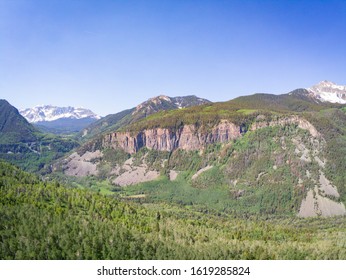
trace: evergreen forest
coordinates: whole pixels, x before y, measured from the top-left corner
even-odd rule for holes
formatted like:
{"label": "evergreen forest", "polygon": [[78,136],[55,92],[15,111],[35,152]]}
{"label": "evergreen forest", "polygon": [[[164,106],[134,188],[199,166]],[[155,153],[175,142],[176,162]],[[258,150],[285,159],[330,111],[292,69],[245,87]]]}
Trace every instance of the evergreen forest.
{"label": "evergreen forest", "polygon": [[74,188],[62,185],[56,181],[43,181],[36,176],[22,171],[18,167],[0,161],[0,259],[158,259],[346,259],[346,240],[345,217],[303,219],[295,217],[277,218],[266,215],[249,215],[243,216],[213,211],[203,212],[199,209],[188,208],[177,205],[164,203],[147,204],[122,200],[114,196],[106,196],[90,190]]}

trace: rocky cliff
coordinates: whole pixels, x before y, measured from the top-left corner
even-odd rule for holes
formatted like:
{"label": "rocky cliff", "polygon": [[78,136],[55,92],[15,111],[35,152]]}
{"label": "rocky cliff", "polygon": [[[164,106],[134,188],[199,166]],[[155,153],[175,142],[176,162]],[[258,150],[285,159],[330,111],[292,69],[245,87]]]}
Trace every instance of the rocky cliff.
{"label": "rocky cliff", "polygon": [[[189,151],[194,150],[202,150],[206,145],[216,143],[224,143],[239,138],[242,134],[242,128],[227,120],[221,120],[218,124],[210,128],[202,126],[198,127],[194,125],[185,125],[175,130],[168,128],[157,128],[147,129],[136,132],[113,132],[103,137],[101,146],[105,148],[121,149],[130,154],[134,154],[140,149],[144,147],[155,150],[162,151],[172,151],[177,149],[181,149]],[[298,116],[292,116],[282,117],[275,120],[262,120],[260,115],[257,120],[250,126],[250,130],[255,130],[270,126],[278,126],[295,125],[302,129],[308,130],[312,137],[320,137],[319,132],[306,120]]]}
{"label": "rocky cliff", "polygon": [[117,132],[111,133],[105,136],[102,141],[102,147],[107,148],[121,149],[130,154],[136,153],[140,149],[144,147],[151,149],[162,151],[172,151],[179,148],[185,150],[200,150],[208,144],[229,142],[228,141],[239,138],[241,135],[241,131],[240,127],[226,120],[222,120],[219,124],[209,129],[202,126],[197,128],[195,125],[185,125],[176,130],[168,128],[158,128],[148,129],[134,133],[126,132]]}

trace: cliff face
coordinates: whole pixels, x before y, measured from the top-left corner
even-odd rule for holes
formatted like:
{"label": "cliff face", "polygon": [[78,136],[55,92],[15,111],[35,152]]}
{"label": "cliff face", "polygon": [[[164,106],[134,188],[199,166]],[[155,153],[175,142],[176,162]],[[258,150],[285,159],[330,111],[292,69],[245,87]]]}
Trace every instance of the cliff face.
{"label": "cliff face", "polygon": [[207,131],[203,127],[199,128],[193,125],[186,125],[175,131],[168,128],[157,128],[144,130],[135,134],[127,132],[116,132],[106,135],[102,141],[102,147],[121,148],[126,152],[132,154],[137,152],[140,148],[145,147],[151,149],[162,151],[172,151],[179,148],[186,150],[200,150],[207,144],[228,142],[241,136],[240,127],[226,120],[222,120],[218,125]]}
{"label": "cliff face", "polygon": [[[172,151],[176,149],[181,149],[189,151],[194,150],[200,150],[208,144],[219,143],[224,143],[237,138],[241,137],[241,128],[238,126],[226,120],[222,120],[219,124],[207,130],[203,127],[197,127],[193,125],[186,125],[174,131],[168,128],[158,128],[148,129],[134,133],[126,132],[117,132],[111,133],[103,137],[102,142],[102,147],[107,148],[121,149],[130,154],[134,154],[140,149],[144,147],[160,151]],[[304,130],[308,130],[313,137],[320,137],[320,135],[316,129],[307,121],[297,116],[290,116],[275,120],[267,121],[257,120],[250,128],[250,130],[255,130],[270,126],[283,126],[293,124]]]}

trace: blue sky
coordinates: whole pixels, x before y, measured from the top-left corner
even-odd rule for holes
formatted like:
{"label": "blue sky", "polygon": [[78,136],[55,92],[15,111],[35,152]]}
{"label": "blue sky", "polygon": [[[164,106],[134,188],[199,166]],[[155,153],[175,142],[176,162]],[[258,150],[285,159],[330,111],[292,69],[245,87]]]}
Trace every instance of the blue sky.
{"label": "blue sky", "polygon": [[151,97],[161,94],[176,96],[193,94],[215,101],[229,100],[238,96],[261,92],[280,94],[301,87],[308,87],[322,80],[330,80],[339,84],[346,84],[346,1],[294,1],[277,1],[167,0],[128,0],[0,0],[0,96],[18,108],[25,108],[40,104],[80,106],[91,109],[101,115],[115,113],[134,106]]}

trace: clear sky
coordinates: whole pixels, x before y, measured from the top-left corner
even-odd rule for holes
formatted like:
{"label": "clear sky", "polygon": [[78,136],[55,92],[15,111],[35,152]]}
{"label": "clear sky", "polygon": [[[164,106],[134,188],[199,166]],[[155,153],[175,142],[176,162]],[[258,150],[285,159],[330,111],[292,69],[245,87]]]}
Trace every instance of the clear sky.
{"label": "clear sky", "polygon": [[280,94],[301,87],[308,87],[322,80],[329,80],[339,84],[346,84],[346,1],[299,0],[279,1],[219,0],[24,0],[0,0],[0,98],[5,99],[18,108],[26,108],[41,104],[81,106],[90,109],[101,115],[118,112],[136,105],[151,97],[161,94],[176,96],[192,94],[215,101],[229,100],[238,96],[261,92]]}

